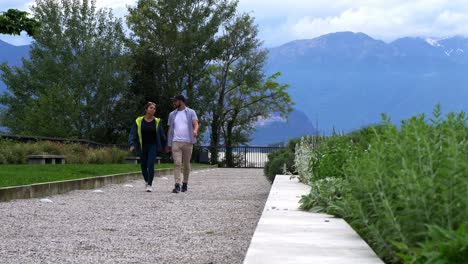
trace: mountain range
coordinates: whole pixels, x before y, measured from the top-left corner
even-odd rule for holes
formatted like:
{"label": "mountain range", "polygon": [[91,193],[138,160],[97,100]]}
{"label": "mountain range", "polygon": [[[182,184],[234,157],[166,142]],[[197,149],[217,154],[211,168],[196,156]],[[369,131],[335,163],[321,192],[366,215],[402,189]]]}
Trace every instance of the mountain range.
{"label": "mountain range", "polygon": [[291,85],[290,93],[296,103],[296,107],[307,115],[322,133],[328,134],[332,131],[347,132],[363,126],[379,122],[381,113],[385,113],[396,123],[413,115],[421,113],[430,114],[437,103],[441,104],[443,112],[468,110],[468,38],[456,37],[441,39],[410,37],[401,38],[389,43],[374,39],[363,33],[339,32],[325,35],[309,40],[299,40],[290,42],[270,50],[268,64],[266,68],[268,73],[281,72],[282,76],[280,80]]}
{"label": "mountain range", "polygon": [[[280,82],[290,84],[289,92],[295,102],[295,110],[290,116],[288,122],[281,119],[272,119],[267,122],[259,122],[251,144],[264,145],[281,141],[306,134],[320,133],[329,135],[332,131],[347,132],[371,124],[379,123],[381,113],[385,113],[396,123],[413,115],[421,113],[430,114],[437,103],[441,104],[444,113],[451,111],[468,111],[468,39],[460,36],[440,39],[415,37],[404,37],[388,43],[371,37],[363,33],[337,32],[310,39],[293,41],[269,50],[269,56],[265,71],[269,74],[281,72]],[[28,46],[12,46],[0,40],[0,62],[6,61],[11,65],[20,65],[20,57],[28,55]],[[0,82],[0,93],[5,90],[4,84]]]}

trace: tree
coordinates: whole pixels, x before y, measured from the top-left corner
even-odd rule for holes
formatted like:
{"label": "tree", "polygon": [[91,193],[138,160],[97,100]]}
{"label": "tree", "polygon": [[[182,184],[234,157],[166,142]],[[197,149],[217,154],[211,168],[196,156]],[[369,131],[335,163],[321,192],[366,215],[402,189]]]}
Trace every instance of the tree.
{"label": "tree", "polygon": [[27,16],[29,15],[27,12],[14,9],[9,9],[5,12],[0,13],[0,34],[20,35],[21,31],[26,31],[29,36],[34,36],[38,30],[40,23],[34,19]]}
{"label": "tree", "polygon": [[32,9],[34,16],[41,25],[30,50],[30,60],[23,59],[23,67],[10,67],[5,64],[1,65],[2,78],[9,90],[0,97],[0,103],[8,107],[3,114],[3,122],[12,133],[45,136],[88,139],[103,142],[116,142],[120,132],[115,115],[119,110],[118,105],[126,93],[128,82],[127,63],[124,53],[125,49],[124,42],[125,38],[121,20],[115,18],[110,11],[104,9],[96,10],[95,1],[83,0],[37,0]]}
{"label": "tree", "polygon": [[284,117],[291,111],[292,100],[286,90],[289,86],[284,84],[280,84],[276,81],[280,74],[276,73],[259,83],[249,86],[242,84],[238,84],[238,90],[234,93],[229,94],[228,102],[230,106],[226,109],[224,118],[225,122],[223,126],[223,135],[226,151],[226,160],[227,166],[234,167],[233,146],[246,143],[250,140],[249,136],[254,130],[254,128],[259,118],[268,118],[274,113]]}
{"label": "tree", "polygon": [[199,84],[209,65],[219,54],[222,49],[217,36],[220,26],[233,16],[237,5],[237,1],[221,0],[139,0],[136,6],[129,8],[127,19],[128,26],[132,31],[130,46],[131,55],[134,62],[132,73],[133,77],[131,88],[132,97],[137,97],[139,106],[146,101],[154,100],[158,105],[159,116],[167,117],[172,105],[170,98],[176,94],[183,93],[188,97],[190,107],[194,108],[200,117],[205,116],[206,106],[202,104],[204,87]]}
{"label": "tree", "polygon": [[214,103],[211,104],[209,117],[211,121],[210,140],[211,163],[217,163],[219,147],[222,137],[226,146],[226,157],[228,165],[233,165],[232,145],[247,142],[256,122],[260,117],[267,118],[274,112],[284,116],[291,111],[292,99],[286,91],[288,86],[276,82],[279,73],[266,78],[263,72],[267,52],[261,48],[261,44],[257,37],[258,29],[254,24],[254,20],[249,14],[242,14],[232,18],[224,27],[220,41],[223,47],[221,55],[212,63],[209,73],[205,79],[204,84],[207,88],[205,92]]}

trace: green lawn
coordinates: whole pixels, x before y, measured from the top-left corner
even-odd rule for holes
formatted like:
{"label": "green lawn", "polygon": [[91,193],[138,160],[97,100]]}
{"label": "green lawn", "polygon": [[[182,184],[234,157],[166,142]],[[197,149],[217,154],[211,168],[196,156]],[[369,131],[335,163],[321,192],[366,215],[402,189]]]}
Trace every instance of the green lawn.
{"label": "green lawn", "polygon": [[[27,185],[35,183],[58,181],[76,179],[121,173],[136,172],[140,171],[140,165],[124,164],[75,164],[53,165],[26,165],[0,165],[0,187],[16,186],[21,185]],[[160,165],[156,165],[156,169],[163,168],[169,168],[173,167],[173,164],[162,164]],[[199,166],[202,164],[193,164],[193,166]]]}

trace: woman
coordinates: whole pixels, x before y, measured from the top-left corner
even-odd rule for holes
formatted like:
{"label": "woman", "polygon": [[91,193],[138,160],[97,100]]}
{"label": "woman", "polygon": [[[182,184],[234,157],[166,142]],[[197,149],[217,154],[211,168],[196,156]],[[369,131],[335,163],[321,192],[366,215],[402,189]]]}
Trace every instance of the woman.
{"label": "woman", "polygon": [[132,127],[129,137],[130,152],[137,150],[137,153],[140,153],[141,170],[146,184],[145,187],[146,192],[152,192],[152,184],[154,176],[154,165],[157,153],[165,147],[166,143],[166,139],[160,118],[155,118],[156,104],[152,102],[149,102],[145,105],[144,116],[137,117]]}

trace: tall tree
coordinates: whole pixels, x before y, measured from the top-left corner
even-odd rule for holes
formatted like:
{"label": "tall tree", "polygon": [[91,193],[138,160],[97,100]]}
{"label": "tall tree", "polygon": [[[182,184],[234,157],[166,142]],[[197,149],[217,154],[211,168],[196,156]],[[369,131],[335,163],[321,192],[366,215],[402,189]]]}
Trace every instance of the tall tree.
{"label": "tall tree", "polygon": [[[279,72],[262,80],[256,84],[248,85],[248,81],[240,82],[233,81],[233,85],[237,86],[237,90],[228,95],[228,106],[225,112],[223,130],[223,137],[226,150],[226,164],[234,167],[233,146],[240,144],[244,144],[251,140],[249,137],[254,130],[256,124],[259,118],[267,119],[273,114],[278,114],[283,117],[287,117],[287,114],[292,111],[292,101],[290,96],[287,92],[288,85],[278,83]],[[238,77],[241,77],[248,70],[244,71],[242,66],[233,71],[241,70]]]}
{"label": "tall tree", "polygon": [[33,135],[91,139],[101,142],[115,142],[119,133],[115,116],[118,104],[126,93],[129,77],[126,69],[125,48],[124,44],[125,38],[121,20],[114,17],[111,11],[104,9],[96,10],[95,1],[83,0],[37,0],[32,9],[34,17],[41,24],[31,48],[29,61],[24,59],[22,67],[10,67],[5,64],[1,65],[2,78],[9,90],[0,97],[0,102],[8,107],[3,115],[3,122],[12,133]]}
{"label": "tall tree", "polygon": [[37,33],[40,23],[34,19],[29,17],[28,12],[22,11],[15,9],[9,9],[5,12],[0,12],[0,34],[19,35],[22,31],[26,31],[29,36],[33,36]]}
{"label": "tall tree", "polygon": [[291,111],[292,100],[286,90],[288,86],[276,82],[279,73],[266,78],[264,74],[263,69],[266,59],[267,52],[261,48],[261,43],[258,38],[258,30],[254,23],[254,18],[247,14],[242,14],[234,17],[223,26],[221,41],[223,49],[221,55],[212,63],[209,73],[206,77],[204,84],[207,88],[205,92],[209,95],[210,100],[215,102],[211,104],[209,117],[210,121],[210,141],[211,163],[217,163],[220,143],[224,134],[224,142],[226,146],[226,154],[228,163],[232,163],[232,145],[247,142],[249,134],[253,131],[253,127],[256,121],[261,117],[267,118],[274,113],[285,115]]}
{"label": "tall tree", "polygon": [[205,73],[208,66],[219,54],[222,48],[218,42],[217,34],[221,25],[233,16],[237,5],[237,1],[223,0],[138,0],[136,7],[130,7],[127,19],[128,26],[132,31],[130,46],[131,53],[134,62],[132,88],[132,96],[139,99],[140,106],[144,101],[154,100],[159,106],[159,114],[163,117],[167,117],[172,107],[171,97],[183,92],[188,98],[189,106],[195,109],[199,116],[204,116],[206,107],[201,103],[203,95],[203,87],[198,84]]}

